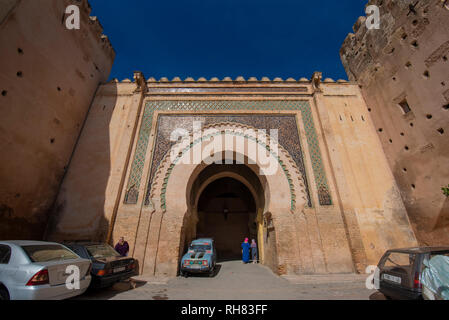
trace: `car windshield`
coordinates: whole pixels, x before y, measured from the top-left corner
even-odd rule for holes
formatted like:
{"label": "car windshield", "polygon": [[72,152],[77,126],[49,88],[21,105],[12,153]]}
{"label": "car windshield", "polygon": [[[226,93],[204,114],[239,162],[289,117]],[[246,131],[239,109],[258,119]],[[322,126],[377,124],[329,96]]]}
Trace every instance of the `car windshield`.
{"label": "car windshield", "polygon": [[211,245],[209,244],[191,244],[189,248],[189,250],[198,251],[202,251],[211,250]]}
{"label": "car windshield", "polygon": [[415,256],[415,254],[410,253],[392,252],[387,258],[385,264],[385,266],[389,266],[393,267],[396,266],[409,266],[414,264]]}
{"label": "car windshield", "polygon": [[110,246],[105,244],[100,244],[98,245],[92,245],[86,246],[86,248],[90,256],[94,258],[102,258],[119,256],[121,255]]}
{"label": "car windshield", "polygon": [[79,258],[76,254],[71,251],[60,245],[54,244],[56,245],[32,245],[22,246],[23,249],[28,256],[32,262],[43,262],[63,260],[77,259]]}
{"label": "car windshield", "polygon": [[416,254],[412,253],[394,252],[390,252],[384,259],[384,265],[380,267],[385,271],[392,271],[398,273],[406,274],[410,275],[413,269],[415,262]]}

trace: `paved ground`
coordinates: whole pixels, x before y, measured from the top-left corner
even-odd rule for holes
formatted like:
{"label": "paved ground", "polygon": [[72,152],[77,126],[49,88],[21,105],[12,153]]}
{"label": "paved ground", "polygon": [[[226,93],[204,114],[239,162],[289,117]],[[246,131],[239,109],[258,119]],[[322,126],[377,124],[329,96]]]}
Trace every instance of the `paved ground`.
{"label": "paved ground", "polygon": [[366,289],[365,284],[366,275],[334,275],[312,276],[298,276],[280,277],[275,275],[268,268],[261,265],[249,264],[245,265],[240,261],[228,261],[217,264],[219,270],[214,277],[200,276],[194,276],[187,278],[178,277],[174,279],[148,279],[136,277],[134,282],[118,283],[112,288],[87,292],[77,299],[117,299],[150,300],[185,299],[189,300],[204,299],[219,300],[223,299],[236,300],[252,299],[285,300],[332,299],[355,299],[359,300],[376,299],[383,299],[372,290]]}

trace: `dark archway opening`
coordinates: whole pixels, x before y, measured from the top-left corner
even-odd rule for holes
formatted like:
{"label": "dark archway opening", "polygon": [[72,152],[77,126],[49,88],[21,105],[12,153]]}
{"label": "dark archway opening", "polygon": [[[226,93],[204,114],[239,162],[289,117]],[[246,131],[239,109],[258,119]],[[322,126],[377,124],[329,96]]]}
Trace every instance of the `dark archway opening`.
{"label": "dark archway opening", "polygon": [[257,226],[256,221],[257,209],[255,201],[249,189],[241,182],[232,178],[226,177],[215,180],[206,187],[201,194],[198,203],[198,213],[197,238],[204,237],[214,237],[219,260],[232,260],[241,258],[241,244],[245,237],[252,239],[257,239]]}

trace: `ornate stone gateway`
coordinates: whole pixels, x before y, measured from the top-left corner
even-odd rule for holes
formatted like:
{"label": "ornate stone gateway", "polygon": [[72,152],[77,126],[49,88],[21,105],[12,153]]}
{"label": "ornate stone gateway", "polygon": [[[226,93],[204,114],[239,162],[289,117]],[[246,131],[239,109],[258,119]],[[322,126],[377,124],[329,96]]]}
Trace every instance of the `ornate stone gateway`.
{"label": "ornate stone gateway", "polygon": [[[366,113],[366,107],[358,87],[342,81],[336,83],[327,78],[323,84],[319,73],[315,74],[312,80],[251,79],[197,80],[145,80],[142,74],[136,72],[136,81],[112,82],[103,86],[99,91],[86,125],[110,153],[97,176],[107,177],[89,204],[80,204],[72,195],[87,191],[89,178],[80,178],[83,165],[77,166],[76,159],[89,158],[89,139],[80,141],[72,171],[68,174],[58,199],[59,219],[51,233],[53,239],[88,239],[114,242],[123,235],[130,244],[132,255],[138,259],[141,273],[150,276],[176,276],[180,258],[191,240],[200,236],[211,236],[216,239],[219,256],[237,258],[243,237],[257,238],[260,261],[279,274],[341,273],[364,271],[366,264],[375,264],[385,249],[391,246],[407,246],[415,243],[406,214],[373,127]],[[93,166],[100,169],[97,161]]]}
{"label": "ornate stone gateway", "polygon": [[[278,153],[273,152],[265,142],[270,137],[259,137],[253,128],[238,124],[228,123],[222,123],[206,128],[204,136],[196,140],[189,136],[173,147],[176,151],[177,156],[173,159],[168,159],[169,154],[161,161],[152,184],[149,199],[150,204],[156,212],[160,211],[163,216],[162,226],[167,250],[155,258],[160,270],[177,268],[177,264],[170,263],[178,260],[185,246],[186,237],[190,240],[195,237],[195,229],[198,215],[197,208],[199,196],[204,189],[212,182],[223,177],[231,177],[241,182],[251,191],[256,200],[258,213],[262,216],[270,215],[272,220],[280,224],[276,240],[268,250],[277,254],[278,266],[273,266],[293,272],[300,271],[298,241],[296,233],[294,216],[300,214],[306,202],[303,182],[299,170],[291,156],[281,146]],[[256,154],[251,154],[251,142],[263,147],[279,168],[266,175],[261,174],[266,164],[260,162]],[[186,159],[192,155],[188,151],[198,145],[198,152],[204,153],[205,149],[218,140],[222,140],[220,149],[214,150],[214,154],[201,159],[198,164],[190,164],[192,159]],[[222,166],[218,165],[213,170],[208,158],[218,155],[226,154]],[[231,141],[237,136],[242,138],[243,144],[239,150],[224,141]],[[240,157],[245,165],[234,168],[233,162]],[[180,190],[184,190],[185,198],[180,195]],[[173,273],[175,269],[165,272]],[[263,238],[261,233],[258,238]],[[225,162],[231,162],[226,166]]]}

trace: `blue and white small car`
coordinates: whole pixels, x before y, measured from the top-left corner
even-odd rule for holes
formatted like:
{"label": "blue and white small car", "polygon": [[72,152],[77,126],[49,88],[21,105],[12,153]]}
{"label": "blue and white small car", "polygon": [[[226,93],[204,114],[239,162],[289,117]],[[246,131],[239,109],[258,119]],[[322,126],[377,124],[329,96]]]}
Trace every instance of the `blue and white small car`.
{"label": "blue and white small car", "polygon": [[214,240],[210,238],[201,238],[192,241],[188,249],[187,253],[183,256],[181,260],[180,271],[181,276],[187,276],[192,273],[208,273],[210,277],[215,274],[216,258],[217,257],[214,242]]}

